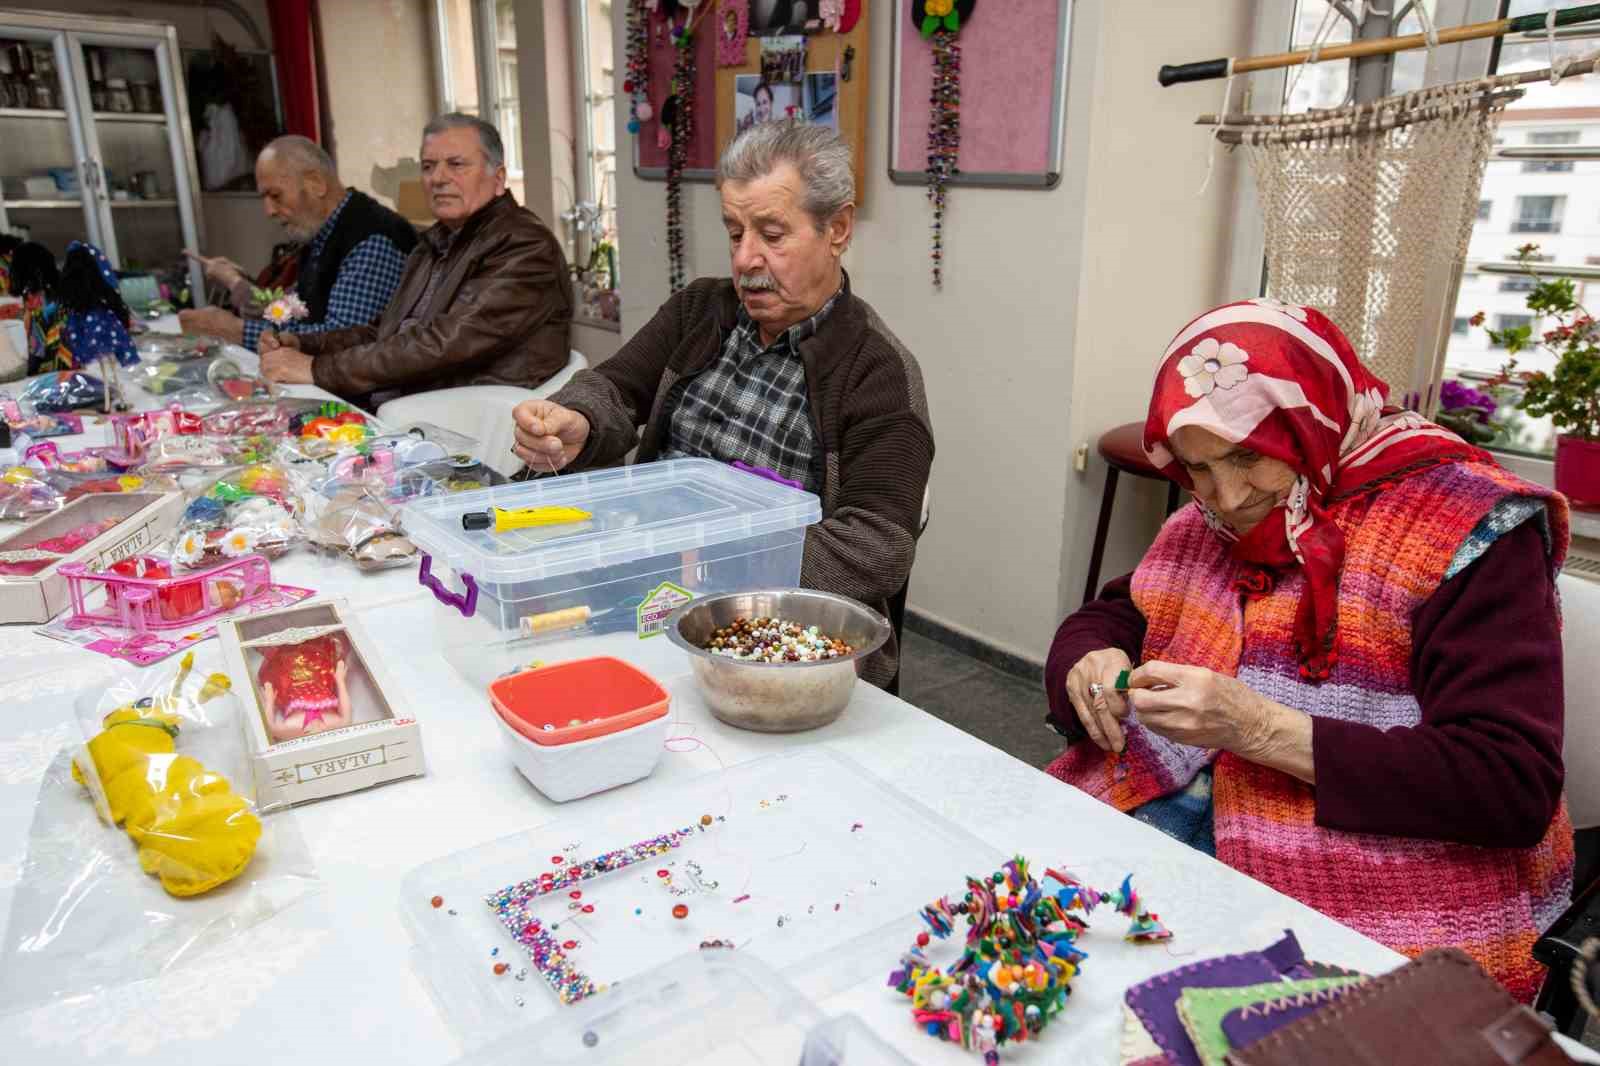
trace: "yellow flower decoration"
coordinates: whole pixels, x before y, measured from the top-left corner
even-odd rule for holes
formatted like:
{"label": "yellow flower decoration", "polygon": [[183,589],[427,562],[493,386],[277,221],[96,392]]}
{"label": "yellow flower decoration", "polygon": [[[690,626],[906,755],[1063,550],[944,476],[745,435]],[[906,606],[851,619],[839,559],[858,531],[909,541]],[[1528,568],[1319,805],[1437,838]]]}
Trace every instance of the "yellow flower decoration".
{"label": "yellow flower decoration", "polygon": [[949,14],[954,9],[954,0],[925,0],[925,10],[928,15],[941,18]]}

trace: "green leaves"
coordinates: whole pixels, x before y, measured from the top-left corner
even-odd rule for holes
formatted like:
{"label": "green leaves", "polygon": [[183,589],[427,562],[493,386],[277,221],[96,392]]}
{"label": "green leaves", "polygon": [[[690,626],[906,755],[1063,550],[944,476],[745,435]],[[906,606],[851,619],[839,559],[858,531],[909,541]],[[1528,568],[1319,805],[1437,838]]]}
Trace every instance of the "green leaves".
{"label": "green leaves", "polygon": [[930,15],[926,15],[922,21],[920,33],[923,38],[929,38],[939,28],[941,21],[937,16]]}
{"label": "green leaves", "polygon": [[[1518,248],[1518,260],[1537,283],[1526,299],[1526,306],[1536,316],[1535,323],[1501,330],[1487,329],[1490,340],[1506,349],[1510,357],[1501,374],[1507,383],[1520,383],[1523,391],[1516,408],[1536,417],[1548,417],[1556,428],[1591,441],[1600,439],[1600,335],[1600,327],[1578,300],[1573,279],[1540,277],[1533,264],[1539,246],[1530,244]],[[1557,357],[1551,373],[1518,371],[1516,355],[1537,345]],[[1556,324],[1534,341],[1534,329],[1538,318],[1554,318]]]}

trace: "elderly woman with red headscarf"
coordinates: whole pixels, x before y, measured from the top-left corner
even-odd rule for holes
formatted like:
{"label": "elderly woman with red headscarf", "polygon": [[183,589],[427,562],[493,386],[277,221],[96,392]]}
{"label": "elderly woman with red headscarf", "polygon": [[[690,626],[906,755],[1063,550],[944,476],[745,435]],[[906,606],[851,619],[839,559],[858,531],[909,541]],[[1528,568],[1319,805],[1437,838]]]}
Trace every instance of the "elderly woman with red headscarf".
{"label": "elderly woman with red headscarf", "polygon": [[1052,720],[1074,742],[1048,771],[1219,859],[1408,956],[1444,944],[1461,946],[1525,1002],[1535,995],[1541,971],[1529,953],[1535,938],[1562,912],[1571,885],[1572,836],[1563,804],[1561,647],[1554,579],[1569,541],[1566,500],[1501,470],[1488,455],[1414,413],[1383,408],[1386,389],[1357,359],[1346,337],[1318,311],[1256,299],[1217,308],[1192,321],[1172,340],[1158,372],[1143,437],[1151,462],[1195,495],[1166,524],[1138,567],[1063,622],[1045,669]]}

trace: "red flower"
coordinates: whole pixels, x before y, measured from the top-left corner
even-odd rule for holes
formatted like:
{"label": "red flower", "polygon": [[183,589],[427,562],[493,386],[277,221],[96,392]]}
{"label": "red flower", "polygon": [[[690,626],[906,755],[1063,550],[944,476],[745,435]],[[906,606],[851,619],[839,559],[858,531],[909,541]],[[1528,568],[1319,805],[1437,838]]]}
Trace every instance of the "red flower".
{"label": "red flower", "polygon": [[1486,318],[1486,313],[1482,309],[1469,318],[1469,324],[1474,327],[1482,326]]}

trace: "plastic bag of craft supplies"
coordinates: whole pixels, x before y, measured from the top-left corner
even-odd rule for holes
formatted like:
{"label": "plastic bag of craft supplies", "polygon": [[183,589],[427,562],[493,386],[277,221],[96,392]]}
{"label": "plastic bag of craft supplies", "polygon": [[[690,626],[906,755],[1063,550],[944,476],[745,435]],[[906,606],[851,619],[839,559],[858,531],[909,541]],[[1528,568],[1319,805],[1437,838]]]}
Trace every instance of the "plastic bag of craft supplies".
{"label": "plastic bag of craft supplies", "polygon": [[121,672],[112,683],[82,690],[73,703],[80,736],[68,740],[43,775],[0,955],[0,1014],[155,978],[204,954],[319,888],[311,858],[291,812],[260,813],[256,808],[252,760],[241,715],[246,713],[229,676],[197,667],[192,652],[165,669]]}

